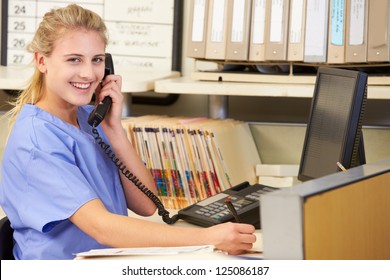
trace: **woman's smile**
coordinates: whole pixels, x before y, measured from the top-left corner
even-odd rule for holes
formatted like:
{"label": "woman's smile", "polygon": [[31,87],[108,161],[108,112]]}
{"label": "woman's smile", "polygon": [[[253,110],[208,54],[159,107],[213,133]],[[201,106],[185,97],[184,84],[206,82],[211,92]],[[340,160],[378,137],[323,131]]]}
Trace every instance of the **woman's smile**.
{"label": "woman's smile", "polygon": [[75,82],[71,82],[71,85],[76,88],[81,89],[89,89],[91,87],[92,83],[85,83]]}

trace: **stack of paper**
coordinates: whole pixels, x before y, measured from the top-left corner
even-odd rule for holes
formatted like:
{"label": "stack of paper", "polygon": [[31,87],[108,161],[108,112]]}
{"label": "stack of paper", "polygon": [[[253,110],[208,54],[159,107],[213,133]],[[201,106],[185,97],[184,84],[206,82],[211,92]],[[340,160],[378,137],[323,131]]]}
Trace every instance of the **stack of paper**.
{"label": "stack of paper", "polygon": [[279,188],[286,187],[290,187],[298,183],[297,176],[299,168],[299,165],[289,164],[260,164],[256,166],[256,173],[258,176],[258,182],[261,184]]}
{"label": "stack of paper", "polygon": [[82,252],[75,254],[76,258],[87,257],[117,256],[131,256],[154,255],[168,255],[188,253],[192,254],[197,253],[212,253],[214,250],[214,246],[210,245],[206,245],[202,246],[192,246],[170,247],[151,247],[129,248],[116,248],[98,249],[94,249],[86,252]]}

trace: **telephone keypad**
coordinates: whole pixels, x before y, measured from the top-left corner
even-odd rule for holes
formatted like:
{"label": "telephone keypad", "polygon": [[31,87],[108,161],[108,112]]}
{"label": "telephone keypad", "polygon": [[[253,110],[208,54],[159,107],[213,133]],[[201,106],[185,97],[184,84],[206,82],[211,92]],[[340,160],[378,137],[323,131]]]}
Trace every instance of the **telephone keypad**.
{"label": "telephone keypad", "polygon": [[260,198],[261,194],[265,194],[278,189],[276,188],[259,184],[250,185],[248,182],[244,182],[224,191],[207,198],[195,204],[182,209],[178,213],[180,218],[194,224],[206,227],[234,220],[232,214],[226,205],[225,201],[229,198],[242,222],[252,224],[258,229],[260,228]]}
{"label": "telephone keypad", "polygon": [[[232,215],[225,204],[221,201],[215,201],[195,211],[195,213],[202,216],[209,217],[215,220],[219,220],[227,216],[232,218]],[[253,201],[257,201],[260,199],[260,195],[266,193],[273,191],[275,189],[269,188],[263,188],[252,193],[247,195],[243,198],[240,198],[232,196],[233,205],[237,211],[241,208],[249,204],[253,203]]]}

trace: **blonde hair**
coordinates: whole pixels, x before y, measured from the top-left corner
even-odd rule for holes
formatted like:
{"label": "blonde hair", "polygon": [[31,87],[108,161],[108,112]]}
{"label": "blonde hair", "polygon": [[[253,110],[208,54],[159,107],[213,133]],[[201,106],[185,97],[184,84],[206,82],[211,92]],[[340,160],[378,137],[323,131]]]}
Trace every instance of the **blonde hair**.
{"label": "blonde hair", "polygon": [[[104,22],[100,16],[95,13],[76,4],[71,4],[63,8],[53,9],[45,14],[34,36],[32,41],[27,47],[27,51],[34,53],[40,53],[46,56],[50,56],[52,53],[56,42],[66,33],[70,31],[82,29],[89,30],[93,30],[98,32],[103,40],[106,47],[108,40],[107,30]],[[11,128],[12,127],[18,114],[22,108],[24,104],[28,103],[35,104],[40,100],[42,95],[44,86],[43,79],[43,74],[36,68],[34,73],[29,83],[12,104],[14,106],[8,113]]]}

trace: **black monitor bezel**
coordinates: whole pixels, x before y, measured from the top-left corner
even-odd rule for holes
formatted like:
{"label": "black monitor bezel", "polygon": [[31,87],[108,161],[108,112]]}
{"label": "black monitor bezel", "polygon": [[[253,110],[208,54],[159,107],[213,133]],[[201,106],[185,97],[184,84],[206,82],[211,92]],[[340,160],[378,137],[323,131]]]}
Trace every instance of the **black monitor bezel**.
{"label": "black monitor bezel", "polygon": [[362,129],[362,125],[367,97],[367,74],[362,72],[353,70],[328,67],[319,67],[317,72],[316,81],[314,89],[310,112],[307,124],[298,175],[298,180],[303,181],[311,180],[316,178],[313,174],[308,174],[304,168],[305,166],[307,156],[308,144],[310,137],[313,137],[312,132],[313,128],[316,124],[313,121],[313,116],[315,113],[317,101],[319,93],[319,87],[321,80],[321,75],[333,75],[338,77],[355,78],[355,85],[350,94],[353,94],[352,103],[348,104],[350,111],[346,134],[344,141],[341,145],[343,145],[341,151],[340,158],[329,164],[334,164],[334,168],[335,172],[340,171],[337,166],[337,161],[339,161],[346,169],[366,163]]}

